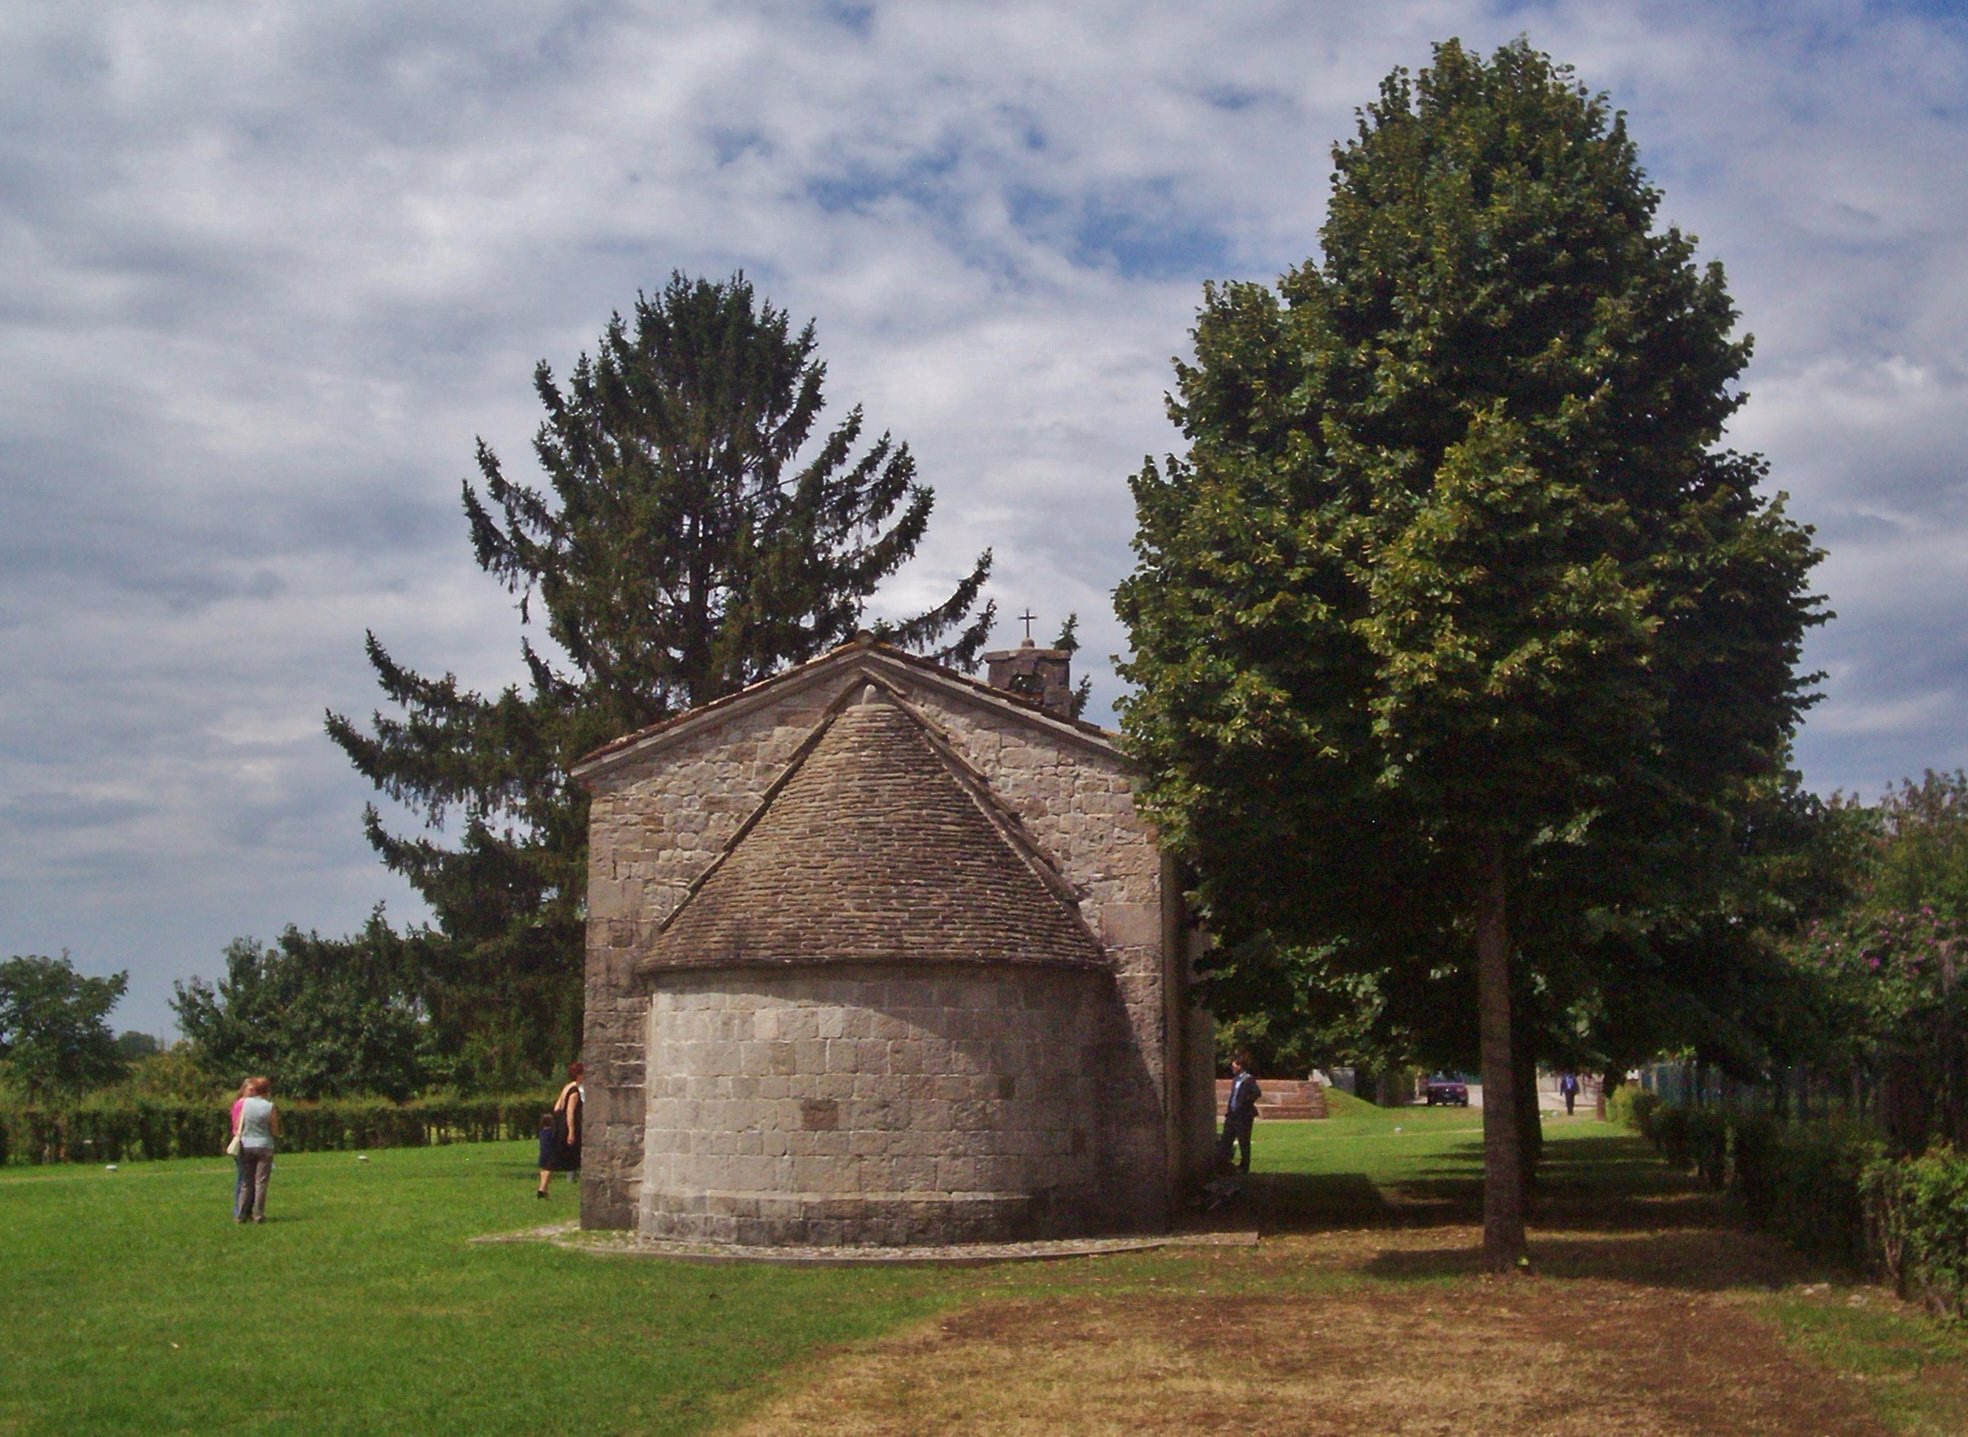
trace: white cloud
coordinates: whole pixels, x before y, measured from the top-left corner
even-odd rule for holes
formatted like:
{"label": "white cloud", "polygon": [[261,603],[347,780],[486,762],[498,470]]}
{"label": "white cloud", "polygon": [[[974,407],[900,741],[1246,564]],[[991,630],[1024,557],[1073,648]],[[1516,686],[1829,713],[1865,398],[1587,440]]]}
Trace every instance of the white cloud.
{"label": "white cloud", "polygon": [[1841,618],[1811,649],[1834,676],[1801,744],[1808,778],[1850,788],[1968,759],[1959,732],[1967,545],[1960,457],[1968,448],[1968,126],[1958,101],[1968,30],[1911,6],[1491,5],[1444,0],[1371,7],[988,4],[748,5],[233,6],[172,1],[0,11],[0,642],[0,952],[71,950],[90,971],[133,968],[129,1021],[161,1027],[170,978],[212,969],[234,933],[353,926],[376,898],[416,911],[359,837],[366,787],[318,732],[323,708],[366,713],[377,697],[360,648],[369,627],[406,663],[491,688],[516,676],[511,600],[471,567],[456,496],[478,434],[523,471],[537,414],[529,374],[541,357],[563,375],[609,314],[677,269],[719,276],[741,266],[795,318],[816,317],[837,416],[853,401],[911,445],[939,503],[923,554],[883,600],[892,613],[937,598],[988,544],[1006,613],[1032,605],[1044,630],[1077,609],[1100,709],[1118,692],[1104,659],[1125,643],[1107,597],[1130,563],[1128,474],[1176,442],[1161,403],[1206,277],[1270,279],[1314,250],[1331,149],[1385,73],[1453,33],[1484,49],[1524,31],[1624,107],[1669,219],[1701,234],[1760,341],[1734,442],[1760,449],[1834,553],[1821,578]]}

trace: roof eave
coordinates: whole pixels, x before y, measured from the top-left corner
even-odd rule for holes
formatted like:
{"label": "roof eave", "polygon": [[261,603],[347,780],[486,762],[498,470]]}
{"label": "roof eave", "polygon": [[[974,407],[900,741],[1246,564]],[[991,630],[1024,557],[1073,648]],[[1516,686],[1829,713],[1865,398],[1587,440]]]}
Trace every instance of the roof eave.
{"label": "roof eave", "polygon": [[741,717],[796,691],[860,671],[893,670],[962,702],[997,712],[1047,732],[1064,742],[1107,757],[1125,759],[1111,731],[1083,721],[1057,717],[1032,703],[932,662],[869,639],[856,639],[800,666],[755,683],[742,690],[604,744],[570,766],[569,775],[586,788],[620,768],[650,758],[700,732],[706,726]]}

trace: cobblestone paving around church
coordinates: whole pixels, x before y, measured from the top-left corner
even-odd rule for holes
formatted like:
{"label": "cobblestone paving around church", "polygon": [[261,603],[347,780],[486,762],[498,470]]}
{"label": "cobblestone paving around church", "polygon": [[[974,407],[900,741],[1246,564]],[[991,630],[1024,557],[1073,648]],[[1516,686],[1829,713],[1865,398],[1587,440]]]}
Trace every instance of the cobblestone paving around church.
{"label": "cobblestone paving around church", "polygon": [[486,1235],[472,1240],[477,1243],[544,1242],[598,1256],[655,1257],[699,1263],[753,1262],[821,1266],[936,1265],[958,1266],[1061,1259],[1135,1252],[1174,1246],[1254,1247],[1260,1238],[1255,1228],[1107,1238],[1068,1239],[1014,1243],[895,1247],[748,1247],[648,1240],[628,1232],[582,1232],[572,1220],[517,1232]]}

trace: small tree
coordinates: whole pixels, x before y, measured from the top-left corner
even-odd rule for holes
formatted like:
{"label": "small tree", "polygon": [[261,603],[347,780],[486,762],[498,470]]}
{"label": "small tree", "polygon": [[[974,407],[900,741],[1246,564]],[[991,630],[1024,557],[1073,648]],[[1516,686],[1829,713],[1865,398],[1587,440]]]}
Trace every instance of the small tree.
{"label": "small tree", "polygon": [[127,971],[96,979],[79,975],[65,951],[62,957],[15,956],[0,965],[0,1072],[34,1103],[74,1095],[118,1080],[126,1066],[106,1017],[127,990]]}
{"label": "small tree", "polygon": [[[1063,651],[1070,656],[1078,651],[1081,645],[1077,632],[1079,620],[1076,612],[1071,612],[1067,617],[1051,647]],[[1071,717],[1081,718],[1091,699],[1092,687],[1090,678],[1082,677],[1074,686],[1069,698],[1069,713]]]}
{"label": "small tree", "polygon": [[[742,274],[718,283],[679,276],[606,327],[595,356],[581,355],[564,389],[543,361],[534,384],[547,416],[533,445],[549,489],[511,480],[489,446],[477,449],[483,491],[465,483],[463,501],[476,562],[517,597],[522,627],[539,618],[551,645],[520,640],[530,682],[490,697],[403,668],[371,633],[367,652],[393,713],[376,713],[371,733],[330,712],[326,729],[364,775],[438,831],[458,812],[457,843],[390,832],[373,806],[365,818],[370,842],[428,901],[449,944],[432,947],[426,994],[433,1021],[480,1081],[511,1081],[553,1069],[579,1044],[587,798],[565,775],[572,762],[605,741],[739,689],[852,638],[875,591],[916,552],[934,504],[907,448],[885,433],[862,449],[862,409],[820,432],[824,373],[811,323],[793,333],[785,313],[759,301]],[[908,621],[873,625],[880,637],[970,667],[988,635],[994,608],[978,601],[990,567],[988,550],[942,604]]]}
{"label": "small tree", "polygon": [[181,1030],[196,1050],[198,1065],[233,1082],[251,1073],[268,1073],[281,1090],[306,1099],[370,1092],[401,1101],[415,1094],[443,1062],[411,990],[416,937],[406,939],[391,931],[379,907],[360,934],[344,939],[325,939],[289,926],[271,948],[247,937],[234,940],[225,951],[226,974],[214,985],[197,978],[174,985],[172,1004]]}
{"label": "small tree", "polygon": [[1883,1125],[1898,1148],[1917,1152],[1936,1137],[1968,1147],[1968,774],[1927,772],[1919,782],[1905,780],[1876,804],[1853,815],[1867,821],[1872,844],[1851,902],[1808,926],[1793,947],[1799,968],[1821,985],[1826,1008],[1821,1029],[1826,1046],[1872,1076],[1881,1088]]}
{"label": "small tree", "polygon": [[116,1036],[115,1045],[118,1055],[128,1063],[135,1064],[164,1052],[166,1047],[153,1035],[136,1030],[125,1030]]}
{"label": "small tree", "polygon": [[1576,1004],[1593,981],[1571,956],[1605,923],[1698,903],[1737,862],[1736,828],[1748,784],[1773,770],[1806,695],[1795,668],[1804,629],[1824,617],[1803,583],[1817,556],[1804,531],[1755,493],[1764,465],[1717,447],[1746,357],[1719,267],[1696,268],[1691,240],[1652,228],[1656,205],[1620,116],[1521,40],[1484,62],[1451,40],[1416,79],[1397,70],[1340,148],[1321,254],[1277,284],[1206,287],[1193,365],[1180,364],[1172,412],[1191,448],[1135,478],[1139,565],[1115,596],[1135,648],[1122,726],[1150,776],[1145,803],[1196,872],[1209,927],[1233,945],[1263,932],[1362,970],[1460,968],[1474,977],[1484,1095],[1486,1260],[1500,1270],[1522,1259],[1526,1080],[1534,1057],[1512,1042],[1546,1027],[1512,1011],[1539,989]]}

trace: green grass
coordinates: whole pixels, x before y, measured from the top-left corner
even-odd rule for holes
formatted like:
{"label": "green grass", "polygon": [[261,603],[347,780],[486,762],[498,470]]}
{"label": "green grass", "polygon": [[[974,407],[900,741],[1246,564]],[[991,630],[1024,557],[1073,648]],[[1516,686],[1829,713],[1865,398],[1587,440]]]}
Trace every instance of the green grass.
{"label": "green grass", "polygon": [[378,1151],[365,1164],[344,1153],[281,1157],[263,1227],[230,1221],[231,1162],[190,1160],[102,1168],[10,1169],[0,1176],[0,1253],[7,1341],[0,1345],[0,1432],[585,1432],[693,1432],[819,1347],[873,1336],[949,1300],[947,1286],[918,1269],[867,1271],[688,1265],[594,1257],[537,1244],[469,1245],[467,1238],[571,1215],[571,1189],[542,1204],[532,1197],[531,1143]]}
{"label": "green grass", "polygon": [[1961,1404],[1943,1405],[1924,1379],[1932,1369],[1960,1366],[1964,1345],[1960,1327],[1918,1319],[1884,1300],[1880,1291],[1861,1289],[1825,1300],[1826,1294],[1813,1290],[1779,1295],[1771,1304],[1778,1321],[1791,1340],[1820,1361],[1852,1376],[1865,1386],[1875,1410],[1898,1432],[1924,1437],[1960,1437],[1962,1413]]}
{"label": "green grass", "polygon": [[[1254,1249],[1164,1249],[1131,1257],[963,1270],[706,1266],[576,1252],[539,1243],[473,1244],[467,1239],[572,1216],[571,1189],[534,1201],[531,1143],[281,1157],[262,1228],[230,1222],[230,1161],[196,1160],[89,1167],[0,1169],[0,1321],[0,1433],[206,1432],[689,1433],[709,1430],[795,1384],[834,1348],[864,1342],[956,1305],[983,1299],[1153,1293],[1298,1293],[1467,1278],[1474,1258],[1454,1245],[1359,1265],[1273,1257]],[[1473,1223],[1480,1214],[1481,1113],[1455,1109],[1380,1110],[1353,1103],[1324,1123],[1259,1123],[1247,1220],[1279,1236],[1364,1228],[1354,1248],[1380,1243],[1371,1230]],[[1713,1203],[1622,1132],[1583,1118],[1549,1123],[1539,1251],[1552,1277],[1606,1263],[1605,1246],[1620,1226],[1713,1222]],[[1753,1295],[1815,1359],[1873,1384],[1899,1431],[1926,1432],[1920,1372],[1931,1363],[1961,1361],[1961,1336],[1879,1301],[1852,1306],[1841,1287],[1835,1301],[1780,1290]]]}
{"label": "green grass", "polygon": [[1384,1112],[1373,1104],[1339,1088],[1327,1086],[1324,1091],[1328,1116],[1333,1119],[1355,1118]]}

